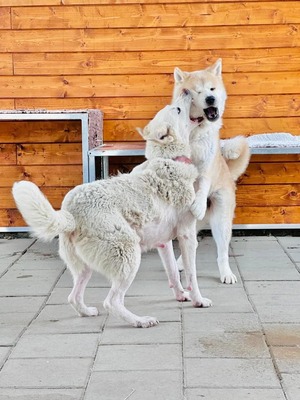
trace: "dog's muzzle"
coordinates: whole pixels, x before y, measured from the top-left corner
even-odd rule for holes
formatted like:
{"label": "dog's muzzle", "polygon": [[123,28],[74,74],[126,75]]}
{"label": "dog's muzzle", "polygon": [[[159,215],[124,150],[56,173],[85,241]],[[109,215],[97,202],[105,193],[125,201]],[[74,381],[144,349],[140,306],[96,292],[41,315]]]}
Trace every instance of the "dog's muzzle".
{"label": "dog's muzzle", "polygon": [[204,112],[206,116],[206,118],[210,121],[216,121],[219,117],[219,112],[218,108],[212,106],[205,109],[204,108]]}

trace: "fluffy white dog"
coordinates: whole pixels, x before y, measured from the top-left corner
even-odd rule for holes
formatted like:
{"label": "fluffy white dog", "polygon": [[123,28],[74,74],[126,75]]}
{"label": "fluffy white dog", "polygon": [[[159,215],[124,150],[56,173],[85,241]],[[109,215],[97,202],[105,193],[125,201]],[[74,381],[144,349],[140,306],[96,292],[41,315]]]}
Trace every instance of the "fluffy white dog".
{"label": "fluffy white dog", "polygon": [[155,317],[138,316],[129,311],[124,304],[124,297],[138,270],[142,252],[152,248],[157,248],[169,254],[167,247],[171,244],[171,239],[178,238],[188,284],[189,296],[183,291],[175,259],[168,259],[165,265],[170,284],[178,300],[183,301],[189,297],[195,307],[209,307],[212,301],[201,296],[197,283],[195,260],[197,244],[195,233],[197,222],[189,210],[195,199],[194,182],[198,175],[197,169],[191,164],[189,138],[190,133],[197,123],[190,120],[189,115],[192,97],[189,91],[184,90],[175,102],[161,110],[145,128],[142,133],[146,141],[146,155],[148,159],[141,170],[131,174],[125,174],[105,180],[97,181],[77,186],[67,194],[63,201],[61,210],[55,211],[49,202],[35,184],[24,180],[13,185],[13,195],[17,205],[25,220],[32,228],[34,235],[48,242],[59,234],[59,253],[73,275],[74,285],[68,300],[80,316],[98,316],[98,308],[86,306],[84,302],[84,291],[94,269],[110,279],[112,285],[104,304],[106,310],[136,327],[150,327],[159,323]]}

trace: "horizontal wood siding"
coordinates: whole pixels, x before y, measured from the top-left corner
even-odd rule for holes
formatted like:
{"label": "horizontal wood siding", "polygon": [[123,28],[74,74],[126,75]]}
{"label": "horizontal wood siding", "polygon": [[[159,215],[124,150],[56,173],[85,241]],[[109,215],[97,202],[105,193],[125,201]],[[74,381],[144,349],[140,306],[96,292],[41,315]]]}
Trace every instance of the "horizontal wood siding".
{"label": "horizontal wood siding", "polygon": [[[2,0],[0,7],[1,40],[0,45],[0,109],[69,109],[98,108],[104,112],[104,141],[135,141],[141,139],[135,128],[145,126],[155,113],[171,99],[174,66],[189,71],[205,68],[220,57],[223,61],[223,74],[228,96],[221,134],[223,138],[261,133],[286,132],[300,136],[300,1],[218,0],[190,1],[174,0]],[[17,226],[22,222],[9,193],[13,181],[26,178],[35,181],[58,207],[66,190],[81,182],[81,134],[78,122],[8,122],[0,122],[0,186],[4,193],[0,201],[0,226]],[[238,183],[237,198],[236,223],[300,223],[299,204],[300,173],[298,164],[299,156],[253,156],[248,169]],[[119,167],[129,171],[136,159],[116,159],[113,166],[114,171]]]}

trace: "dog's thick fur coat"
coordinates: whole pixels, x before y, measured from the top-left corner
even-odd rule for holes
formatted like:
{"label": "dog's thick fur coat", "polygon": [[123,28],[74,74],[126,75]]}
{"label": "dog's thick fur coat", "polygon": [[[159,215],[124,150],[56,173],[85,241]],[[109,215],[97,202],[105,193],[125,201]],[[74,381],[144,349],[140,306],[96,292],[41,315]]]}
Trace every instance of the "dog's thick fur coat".
{"label": "dog's thick fur coat", "polygon": [[[195,220],[189,209],[195,198],[194,183],[199,173],[192,164],[179,161],[190,156],[189,135],[195,124],[190,122],[189,115],[191,96],[187,90],[171,106],[167,106],[156,115],[143,131],[146,142],[146,154],[148,158],[142,170],[132,174],[125,174],[106,180],[98,181],[77,186],[67,194],[59,211],[55,211],[36,185],[27,181],[16,182],[13,187],[13,195],[17,205],[27,223],[31,226],[35,235],[44,240],[49,241],[59,234],[59,249],[60,255],[73,275],[74,286],[68,300],[80,316],[98,315],[98,310],[94,307],[87,307],[84,302],[84,291],[93,270],[99,271],[111,281],[112,286],[103,306],[110,312],[137,327],[149,327],[159,323],[155,317],[139,317],[125,308],[124,297],[138,270],[141,259],[141,252],[153,248],[159,248],[161,253],[170,254],[168,247],[171,239],[178,238],[190,293],[189,294],[194,306],[211,306],[210,300],[202,297],[197,284],[195,261],[197,243],[195,235]],[[183,301],[188,298],[181,285],[175,259],[167,257],[165,265],[170,284],[178,300]]]}
{"label": "dog's thick fur coat", "polygon": [[222,152],[220,144],[219,131],[222,126],[222,117],[225,107],[226,93],[222,78],[222,64],[220,58],[216,63],[206,69],[193,72],[185,72],[176,67],[174,74],[175,83],[173,97],[174,100],[183,89],[189,90],[192,94],[193,98],[190,112],[190,116],[193,121],[198,121],[199,125],[190,134],[191,158],[198,170],[199,175],[196,199],[191,209],[197,220],[197,233],[209,224],[217,246],[218,256],[217,260],[220,274],[220,278],[223,283],[232,284],[237,281],[236,276],[232,273],[229,263],[229,246],[232,230],[232,224],[236,202],[235,197],[235,182],[241,174],[245,171],[250,159],[250,153],[247,139],[241,136],[225,141]]}

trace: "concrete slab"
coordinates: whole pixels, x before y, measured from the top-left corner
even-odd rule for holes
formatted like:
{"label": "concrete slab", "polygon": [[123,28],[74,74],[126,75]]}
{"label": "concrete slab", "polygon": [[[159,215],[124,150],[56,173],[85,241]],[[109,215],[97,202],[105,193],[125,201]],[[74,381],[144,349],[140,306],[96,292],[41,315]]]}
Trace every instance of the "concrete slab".
{"label": "concrete slab", "polygon": [[299,374],[300,379],[300,347],[296,346],[285,346],[283,347],[272,347],[272,351],[274,355],[276,363],[278,368],[281,373],[294,374]]}
{"label": "concrete slab", "polygon": [[97,400],[101,399],[110,400],[122,399],[139,400],[167,400],[165,399],[179,400],[183,400],[182,377],[182,371],[111,371],[109,372],[93,372],[85,396],[85,400]]}
{"label": "concrete slab", "polygon": [[29,296],[21,296],[19,297],[0,297],[0,310],[1,314],[8,313],[20,313],[37,312],[42,306],[46,299],[46,296],[33,296],[35,297]]}
{"label": "concrete slab", "polygon": [[7,357],[11,350],[9,347],[0,347],[0,369],[4,363],[5,362]]}
{"label": "concrete slab", "polygon": [[296,346],[300,347],[300,324],[264,324],[264,331],[265,331],[268,343],[273,346]]}
{"label": "concrete slab", "polygon": [[26,328],[34,317],[36,313],[32,312],[30,313],[0,313],[0,346],[13,346]]}
{"label": "concrete slab", "polygon": [[220,358],[224,357],[229,358],[245,358],[249,359],[254,358],[270,358],[270,354],[264,340],[263,334],[259,332],[239,333],[227,333],[221,332],[208,333],[200,332],[184,332],[184,342],[183,351],[184,357],[195,358]]}
{"label": "concrete slab", "polygon": [[279,236],[278,241],[281,245],[295,262],[300,262],[300,237],[296,237],[286,236],[284,237],[280,237]]}
{"label": "concrete slab", "polygon": [[1,388],[0,400],[81,400],[83,390],[79,389],[40,389],[42,388],[34,389],[24,389],[26,388],[18,389],[14,388],[10,389]]}
{"label": "concrete slab", "polygon": [[187,387],[221,388],[242,388],[246,386],[254,388],[256,387],[263,388],[280,388],[280,384],[272,364],[272,361],[268,359],[249,359],[215,358],[186,358],[185,363],[185,383]]}
{"label": "concrete slab", "polygon": [[261,282],[253,281],[249,281],[245,282],[246,291],[251,295],[261,294],[262,295],[276,295],[280,297],[282,295],[288,295],[293,294],[300,293],[300,281],[259,281]]}
{"label": "concrete slab", "polygon": [[194,313],[189,313],[185,312],[183,315],[183,327],[185,332],[189,333],[198,332],[210,333],[221,332],[219,333],[225,332],[229,333],[236,332],[260,332],[261,330],[260,324],[257,315],[253,313],[229,313],[231,314],[223,313],[212,313],[198,314],[196,318]]}
{"label": "concrete slab", "polygon": [[217,389],[203,389],[190,389],[186,390],[186,400],[244,400],[286,400],[284,395],[281,389],[257,389],[253,388],[243,389],[223,389],[225,388]]}
{"label": "concrete slab", "polygon": [[0,387],[7,388],[81,388],[85,387],[92,362],[92,358],[41,358],[39,359],[9,359],[5,364],[3,368],[0,372]]}
{"label": "concrete slab", "polygon": [[[117,367],[118,371],[170,370],[181,370],[182,364],[182,353],[181,344],[150,344],[146,345],[100,345],[98,349],[97,355],[93,369],[93,371],[116,371],[116,360],[118,360]],[[113,353],[115,357],[111,357]]]}
{"label": "concrete slab", "polygon": [[103,324],[106,317],[106,313],[96,317],[79,317],[70,305],[46,305],[35,321],[30,326],[26,332],[30,334],[71,333],[99,333],[102,329]]}
{"label": "concrete slab", "polygon": [[41,334],[32,335],[24,334],[12,352],[10,356],[11,359],[18,358],[67,358],[67,357],[74,358],[90,358],[94,357],[98,343],[99,334],[77,334],[74,333],[70,334],[47,334],[39,335]]}
{"label": "concrete slab", "polygon": [[283,387],[288,396],[288,400],[299,400],[300,396],[300,374],[287,374],[283,373],[282,375],[281,373]]}
{"label": "concrete slab", "polygon": [[176,344],[182,342],[181,326],[181,322],[163,322],[156,326],[146,329],[141,329],[135,328],[125,325],[116,324],[112,325],[109,323],[106,325],[101,340],[101,344],[166,344]]}

